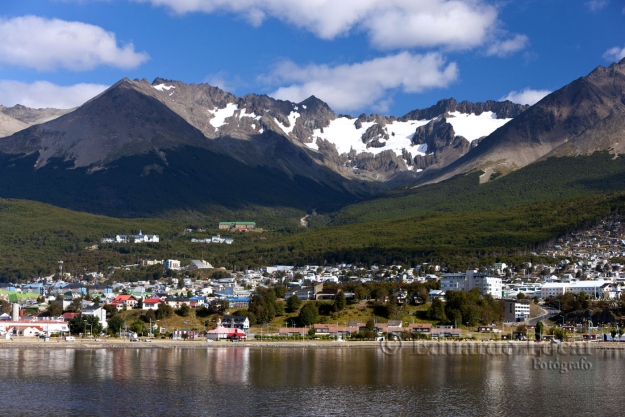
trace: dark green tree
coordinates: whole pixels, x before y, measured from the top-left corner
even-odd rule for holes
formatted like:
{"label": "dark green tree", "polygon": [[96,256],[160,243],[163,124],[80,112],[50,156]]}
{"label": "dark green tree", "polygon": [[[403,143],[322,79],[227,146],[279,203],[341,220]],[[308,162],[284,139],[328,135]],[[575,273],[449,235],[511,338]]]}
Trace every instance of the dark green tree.
{"label": "dark green tree", "polygon": [[157,308],[156,313],[157,319],[165,319],[173,316],[174,312],[172,307],[165,303],[160,303]]}
{"label": "dark green tree", "polygon": [[431,304],[428,310],[428,318],[431,320],[436,320],[442,323],[447,323],[448,321],[445,311],[445,306],[443,302],[442,302],[440,298],[435,298]]}
{"label": "dark green tree", "polygon": [[288,312],[294,312],[298,310],[300,308],[301,304],[301,299],[300,301],[296,294],[294,294],[289,297],[288,298],[286,302],[286,307]]}
{"label": "dark green tree", "polygon": [[50,317],[57,317],[61,316],[63,312],[62,307],[60,303],[50,303],[46,311],[46,314]]}
{"label": "dark green tree", "polygon": [[96,335],[102,333],[102,324],[97,316],[80,314],[73,318],[69,323],[70,333],[75,335],[83,333],[84,334],[91,332],[91,334]]}
{"label": "dark green tree", "polygon": [[346,303],[347,303],[345,295],[343,291],[339,291],[339,292],[336,296],[335,300],[334,305],[336,311],[341,311],[346,308]]}
{"label": "dark green tree", "polygon": [[279,285],[274,287],[273,287],[275,294],[277,298],[284,298],[286,293],[286,287],[282,286],[283,285]]}
{"label": "dark green tree", "polygon": [[141,335],[144,333],[144,329],[145,327],[143,322],[139,320],[135,320],[129,327],[129,330],[135,333],[137,333],[137,335]]}
{"label": "dark green tree", "polygon": [[319,317],[319,312],[315,302],[307,302],[301,309],[298,318],[300,324],[306,326],[311,325],[316,323]]}
{"label": "dark green tree", "polygon": [[124,318],[119,315],[115,315],[107,319],[108,327],[109,331],[112,333],[118,333],[123,329],[125,321]]}
{"label": "dark green tree", "polygon": [[535,328],[535,340],[541,340],[544,328],[542,321],[538,321]]}
{"label": "dark green tree", "polygon": [[182,317],[188,317],[191,313],[191,309],[189,305],[185,303],[183,303],[180,307],[180,308],[175,311],[176,314]]}

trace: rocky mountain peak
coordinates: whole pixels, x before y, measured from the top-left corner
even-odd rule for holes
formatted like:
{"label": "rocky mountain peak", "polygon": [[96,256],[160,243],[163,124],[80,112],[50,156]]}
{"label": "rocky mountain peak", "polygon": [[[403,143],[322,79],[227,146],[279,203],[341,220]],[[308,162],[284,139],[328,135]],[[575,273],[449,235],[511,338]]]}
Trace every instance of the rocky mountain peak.
{"label": "rocky mountain peak", "polygon": [[[481,141],[479,145],[452,164],[439,171],[423,176],[422,181],[427,182],[433,181],[429,175],[435,176],[435,181],[444,180],[457,174],[478,170],[484,170],[488,173],[483,178],[490,178],[492,172],[506,173],[528,165],[551,153],[560,156],[568,155],[573,156],[581,152],[603,150],[614,152],[625,135],[625,131],[620,131],[618,120],[625,118],[625,59],[608,67],[598,67],[586,76],[578,79],[550,94]],[[619,138],[618,143],[604,138]],[[564,145],[573,140],[573,145]]]}

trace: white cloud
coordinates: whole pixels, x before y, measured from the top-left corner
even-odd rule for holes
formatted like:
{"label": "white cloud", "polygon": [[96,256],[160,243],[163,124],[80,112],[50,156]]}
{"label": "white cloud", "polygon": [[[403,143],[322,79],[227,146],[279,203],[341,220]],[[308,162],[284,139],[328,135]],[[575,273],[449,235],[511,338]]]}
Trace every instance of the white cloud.
{"label": "white cloud", "polygon": [[503,57],[508,56],[514,53],[527,47],[529,40],[527,36],[518,34],[511,39],[506,40],[502,41],[495,41],[487,48],[486,55],[491,56],[496,56]]}
{"label": "white cloud", "polygon": [[33,68],[41,71],[62,68],[78,71],[92,69],[100,65],[107,65],[125,69],[136,68],[149,58],[147,54],[142,52],[136,53],[132,44],[118,46],[115,34],[106,31],[100,27],[79,22],[72,22],[56,19],[47,19],[35,16],[24,16],[11,19],[0,19],[0,66],[13,66]]}
{"label": "white cloud", "polygon": [[487,38],[489,32],[497,24],[497,13],[496,9],[476,1],[445,1],[435,0],[413,1],[396,1],[392,6],[385,2],[380,2],[378,9],[369,14],[363,20],[362,25],[369,34],[373,45],[384,49],[393,48],[427,47],[442,46],[453,49],[466,49],[481,45]]}
{"label": "white cloud", "polygon": [[148,2],[156,6],[164,6],[179,14],[194,12],[214,13],[221,12],[231,13],[241,16],[257,27],[267,18],[275,18],[294,26],[305,29],[324,39],[333,39],[338,36],[344,35],[353,30],[367,33],[373,46],[384,49],[441,46],[452,49],[466,49],[481,45],[487,41],[489,33],[499,25],[497,8],[482,0],[280,0],[133,0],[139,2]]}
{"label": "white cloud", "polygon": [[603,9],[609,4],[609,0],[590,0],[585,3],[585,5],[588,9],[589,11],[593,13],[597,13]]}
{"label": "white cloud", "polygon": [[278,84],[291,84],[279,88],[271,95],[276,98],[299,102],[313,95],[327,102],[334,110],[341,111],[359,110],[369,106],[381,109],[387,108],[389,101],[388,93],[392,94],[392,90],[399,89],[406,93],[418,93],[431,88],[443,88],[458,79],[458,69],[455,63],[447,63],[440,53],[432,53],[421,55],[414,55],[407,52],[349,65],[330,66],[313,64],[303,67],[288,61],[277,66],[269,76],[262,77],[261,81]]}
{"label": "white cloud", "polygon": [[7,80],[0,80],[0,96],[1,104],[9,107],[19,104],[33,108],[50,108],[66,109],[77,107],[95,96],[105,90],[109,86],[96,84],[77,84],[69,86],[61,86],[45,81],[38,81],[30,84],[17,81]]}
{"label": "white cloud", "polygon": [[610,61],[619,61],[625,58],[625,47],[622,48],[618,47],[613,47],[606,51],[603,55],[604,58]]}
{"label": "white cloud", "polygon": [[547,95],[552,92],[548,90],[535,90],[527,88],[521,91],[511,91],[507,96],[500,98],[500,101],[508,100],[515,103],[533,105],[539,101]]}

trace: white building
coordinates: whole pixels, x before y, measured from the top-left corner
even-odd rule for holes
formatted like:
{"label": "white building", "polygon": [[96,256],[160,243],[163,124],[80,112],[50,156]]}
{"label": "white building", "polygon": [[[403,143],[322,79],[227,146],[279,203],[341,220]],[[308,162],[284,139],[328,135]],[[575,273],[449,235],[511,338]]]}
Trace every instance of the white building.
{"label": "white building", "polygon": [[530,302],[527,300],[504,300],[504,320],[507,322],[523,322],[530,318]]}
{"label": "white building", "polygon": [[89,306],[91,307],[86,307],[82,309],[81,314],[85,316],[94,316],[98,317],[100,323],[104,329],[108,327],[107,318],[107,313],[105,309],[100,306]]}
{"label": "white building", "polygon": [[141,243],[145,242],[150,243],[158,243],[159,241],[159,236],[157,235],[144,235],[141,230],[140,230],[139,234],[132,237],[134,241],[134,243]]}
{"label": "white building", "polygon": [[446,292],[451,290],[456,291],[469,291],[474,288],[478,288],[482,295],[490,295],[494,298],[498,299],[502,297],[503,284],[501,278],[490,274],[478,273],[472,270],[469,270],[465,273],[443,274],[440,281],[441,283],[441,290]]}
{"label": "white building", "polygon": [[571,292],[577,294],[583,292],[594,298],[610,298],[618,292],[607,290],[606,292],[606,288],[611,287],[611,282],[603,280],[587,280],[585,281],[577,281],[557,283],[547,283],[542,286],[541,294],[543,299],[550,297],[556,297],[567,292]]}
{"label": "white building", "polygon": [[165,269],[176,270],[180,270],[180,261],[178,260],[169,259],[165,261],[164,264]]}

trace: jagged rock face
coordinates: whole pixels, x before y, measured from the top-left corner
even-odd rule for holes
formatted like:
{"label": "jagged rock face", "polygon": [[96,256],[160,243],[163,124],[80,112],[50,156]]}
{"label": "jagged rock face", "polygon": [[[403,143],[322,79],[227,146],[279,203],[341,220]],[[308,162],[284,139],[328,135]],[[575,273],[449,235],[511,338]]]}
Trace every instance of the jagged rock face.
{"label": "jagged rock face", "polygon": [[373,173],[374,172],[395,173],[406,170],[407,166],[404,161],[392,152],[388,150],[376,155],[365,153],[358,154],[354,159],[353,164],[354,168],[364,171]]}
{"label": "jagged rock face", "polygon": [[332,120],[336,119],[336,115],[326,103],[313,96],[297,104],[298,110],[301,116],[297,120],[292,133],[303,143],[309,143],[313,141],[313,131],[317,129],[322,129],[328,126]]}
{"label": "jagged rock face", "polygon": [[420,170],[424,170],[429,167],[436,164],[438,161],[438,159],[435,154],[428,154],[424,155],[419,155],[415,156],[413,161],[415,169]]}
{"label": "jagged rock face", "polygon": [[372,147],[384,147],[383,141],[388,141],[389,137],[388,131],[385,129],[383,125],[378,124],[374,124],[365,131],[362,136],[362,142],[366,144],[367,148]]}
{"label": "jagged rock face", "polygon": [[[125,79],[77,109],[55,120],[12,136],[0,146],[0,152],[15,154],[38,153],[37,168],[44,167],[51,158],[58,158],[71,163],[74,168],[85,167],[91,172],[106,169],[119,158],[152,153],[165,165],[146,167],[146,174],[159,173],[168,162],[168,152],[184,147],[197,147],[228,156],[249,166],[276,169],[292,179],[300,176],[336,186],[342,180],[372,184],[372,179],[379,183],[409,181],[415,168],[421,169],[455,159],[470,148],[469,142],[458,135],[448,122],[429,123],[423,118],[429,115],[442,116],[441,111],[493,111],[498,109],[508,116],[524,108],[508,103],[456,103],[453,99],[442,101],[432,108],[413,112],[420,120],[372,114],[357,117],[337,116],[327,104],[313,96],[299,103],[273,99],[265,95],[250,94],[240,98],[208,84],[191,84],[158,78],[153,81]],[[31,119],[36,112],[16,106],[11,112]],[[352,130],[333,129],[336,123],[342,123]],[[402,172],[402,177],[392,182],[393,177]],[[347,188],[353,190],[358,188],[348,184]],[[335,136],[329,137],[324,133],[331,132]],[[416,128],[426,123],[426,128]]]}
{"label": "jagged rock face", "polygon": [[479,115],[486,111],[494,112],[499,119],[514,118],[531,106],[513,103],[509,101],[498,102],[489,100],[490,101],[474,103],[466,101],[459,103],[452,98],[441,100],[435,105],[426,109],[413,111],[398,119],[401,120],[415,120],[432,119],[444,114],[457,111],[462,113]]}
{"label": "jagged rock face", "polygon": [[559,156],[573,156],[582,152],[592,152],[600,150],[618,152],[625,137],[621,122],[625,117],[625,59],[606,68],[598,67],[587,76],[578,79],[548,96],[481,141],[477,147],[455,162],[429,175],[424,175],[421,181],[426,182],[440,181],[461,173],[477,170],[488,170],[506,173],[528,165],[548,155]]}
{"label": "jagged rock face", "polygon": [[444,117],[440,117],[423,126],[418,127],[412,139],[412,142],[417,145],[422,144],[426,144],[430,153],[440,152],[446,147],[450,145],[454,138],[456,136],[452,125],[448,123]]}
{"label": "jagged rock face", "polygon": [[431,121],[427,124],[417,128],[412,140],[415,145],[426,145],[428,154],[415,156],[414,162],[417,169],[423,170],[430,166],[437,164],[447,164],[452,162],[468,152],[472,146],[470,142],[461,136],[456,135],[452,125],[448,123],[447,118],[443,116]]}

